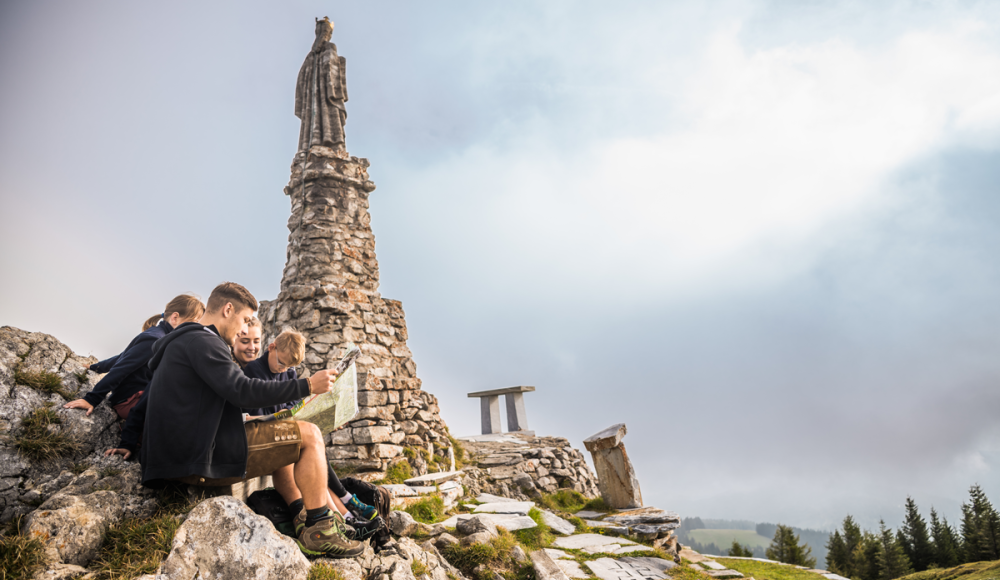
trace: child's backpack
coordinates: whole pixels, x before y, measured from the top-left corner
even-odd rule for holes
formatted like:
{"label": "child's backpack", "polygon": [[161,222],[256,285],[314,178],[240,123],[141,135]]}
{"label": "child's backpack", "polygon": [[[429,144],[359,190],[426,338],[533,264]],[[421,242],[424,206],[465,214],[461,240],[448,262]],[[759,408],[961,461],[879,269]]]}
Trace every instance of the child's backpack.
{"label": "child's backpack", "polygon": [[293,521],[295,514],[291,514],[286,503],[282,497],[272,486],[252,493],[247,499],[247,505],[256,513],[268,519],[281,534],[296,538]]}
{"label": "child's backpack", "polygon": [[341,479],[341,483],[348,492],[357,497],[359,501],[375,507],[383,522],[382,526],[371,538],[372,547],[377,554],[391,539],[391,534],[388,526],[389,516],[391,509],[391,495],[385,488],[354,478],[348,477]]}

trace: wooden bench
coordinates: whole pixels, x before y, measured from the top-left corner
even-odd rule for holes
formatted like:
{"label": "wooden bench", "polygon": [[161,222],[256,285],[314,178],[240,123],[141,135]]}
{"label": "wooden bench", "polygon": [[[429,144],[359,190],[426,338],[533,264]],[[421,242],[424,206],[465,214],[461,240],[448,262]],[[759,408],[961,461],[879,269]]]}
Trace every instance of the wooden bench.
{"label": "wooden bench", "polygon": [[468,398],[480,398],[481,408],[482,434],[497,434],[502,432],[500,421],[499,395],[504,395],[506,404],[508,432],[524,432],[528,430],[525,408],[523,398],[523,393],[536,391],[534,386],[516,386],[499,389],[469,393]]}

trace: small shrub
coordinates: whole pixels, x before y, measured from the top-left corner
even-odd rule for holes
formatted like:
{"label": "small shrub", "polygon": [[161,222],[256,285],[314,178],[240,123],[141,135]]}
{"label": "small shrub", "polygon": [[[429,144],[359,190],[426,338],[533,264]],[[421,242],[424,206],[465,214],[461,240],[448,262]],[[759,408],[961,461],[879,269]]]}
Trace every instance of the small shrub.
{"label": "small shrub", "polygon": [[21,420],[22,434],[14,439],[14,445],[23,455],[34,460],[46,460],[63,456],[79,448],[79,444],[74,441],[60,431],[48,429],[50,426],[60,424],[61,420],[52,408],[52,403],[47,403],[42,407],[37,409],[32,413]]}
{"label": "small shrub", "polygon": [[128,519],[112,525],[105,535],[103,544],[90,568],[96,572],[98,580],[122,580],[155,573],[163,560],[170,552],[175,532],[180,525],[179,519],[171,515],[162,515],[149,519]]}
{"label": "small shrub", "polygon": [[414,576],[418,578],[423,575],[429,574],[429,569],[425,564],[418,560],[414,559],[411,564],[411,570]]}
{"label": "small shrub", "polygon": [[399,484],[413,477],[412,467],[408,461],[403,460],[391,465],[387,470],[385,478],[377,483],[386,484]]}
{"label": "small shrub", "polygon": [[404,510],[412,516],[416,520],[423,523],[432,524],[442,520],[445,512],[444,503],[441,497],[437,496],[429,496],[408,506]]}
{"label": "small shrub", "polygon": [[307,580],[346,580],[339,570],[328,563],[322,562],[317,562],[311,566],[310,570],[307,577]]}
{"label": "small shrub", "polygon": [[523,546],[528,552],[548,547],[555,539],[548,525],[544,523],[540,511],[532,507],[529,511],[528,516],[535,521],[536,527],[518,530],[512,533]]}
{"label": "small shrub", "polygon": [[30,387],[44,392],[57,394],[68,400],[73,398],[73,394],[65,390],[63,386],[61,377],[57,374],[46,371],[23,371],[19,364],[14,373],[15,383]]}
{"label": "small shrub", "polygon": [[611,513],[615,511],[603,498],[600,497],[587,501],[583,508],[585,510],[607,513]]}
{"label": "small shrub", "polygon": [[11,521],[6,534],[0,538],[0,578],[14,580],[26,580],[33,577],[34,571],[42,566],[44,562],[43,556],[45,548],[41,539],[24,536],[18,533],[20,518]]}

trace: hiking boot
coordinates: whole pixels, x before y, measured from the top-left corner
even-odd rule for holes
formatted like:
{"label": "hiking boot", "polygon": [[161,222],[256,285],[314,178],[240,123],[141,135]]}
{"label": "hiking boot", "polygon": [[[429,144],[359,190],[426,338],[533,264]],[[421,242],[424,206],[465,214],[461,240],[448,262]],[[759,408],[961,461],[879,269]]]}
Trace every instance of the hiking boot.
{"label": "hiking boot", "polygon": [[302,530],[304,529],[307,516],[307,510],[303,507],[300,511],[293,519],[293,527],[296,538],[300,535]]}
{"label": "hiking boot", "polygon": [[377,511],[374,507],[364,503],[357,499],[357,496],[353,496],[344,506],[356,517],[363,521],[371,520],[379,515]]}
{"label": "hiking boot", "polygon": [[360,542],[368,539],[380,530],[384,524],[383,519],[377,515],[374,519],[366,521],[355,519],[347,523],[347,530],[345,534],[348,538]]}
{"label": "hiking boot", "polygon": [[322,518],[313,525],[303,528],[296,541],[303,553],[313,556],[323,556],[333,558],[345,558],[358,556],[364,552],[364,544],[356,541],[350,540],[345,537],[345,525],[340,515],[336,513],[330,516]]}

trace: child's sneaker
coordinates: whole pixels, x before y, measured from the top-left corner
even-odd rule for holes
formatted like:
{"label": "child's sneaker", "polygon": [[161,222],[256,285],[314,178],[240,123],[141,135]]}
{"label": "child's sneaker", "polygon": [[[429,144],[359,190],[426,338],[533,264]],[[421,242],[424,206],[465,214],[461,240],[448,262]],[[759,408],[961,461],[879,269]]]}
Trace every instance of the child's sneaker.
{"label": "child's sneaker", "polygon": [[352,496],[345,506],[355,517],[363,521],[371,520],[379,515],[374,507],[361,502],[357,498],[357,496]]}

